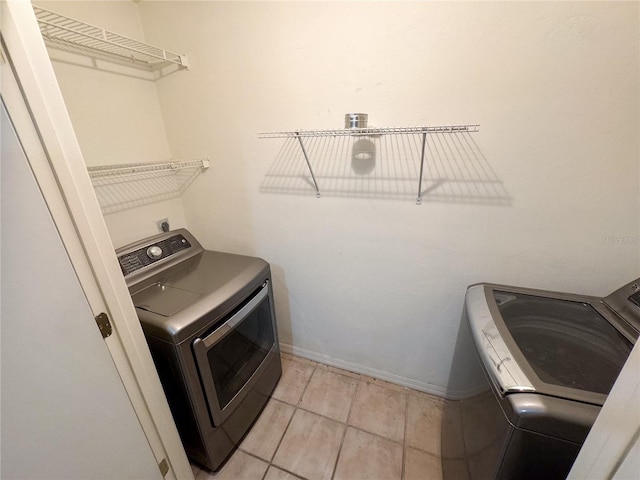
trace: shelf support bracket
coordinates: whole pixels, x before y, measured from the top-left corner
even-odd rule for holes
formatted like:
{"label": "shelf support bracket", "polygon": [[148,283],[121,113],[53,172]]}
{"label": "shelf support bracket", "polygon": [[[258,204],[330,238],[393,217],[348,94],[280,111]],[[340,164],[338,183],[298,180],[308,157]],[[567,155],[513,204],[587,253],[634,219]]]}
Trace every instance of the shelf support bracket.
{"label": "shelf support bracket", "polygon": [[320,193],[318,185],[312,168],[305,148],[301,137],[299,133],[300,132],[295,132],[295,136],[296,136],[298,140],[300,145],[308,167],[315,187],[316,193],[316,197],[320,199]]}
{"label": "shelf support bracket", "polygon": [[421,206],[422,200],[422,182],[424,162],[425,158],[426,136],[426,131],[422,136],[422,149],[421,156],[420,169],[418,187],[417,197],[416,204]]}

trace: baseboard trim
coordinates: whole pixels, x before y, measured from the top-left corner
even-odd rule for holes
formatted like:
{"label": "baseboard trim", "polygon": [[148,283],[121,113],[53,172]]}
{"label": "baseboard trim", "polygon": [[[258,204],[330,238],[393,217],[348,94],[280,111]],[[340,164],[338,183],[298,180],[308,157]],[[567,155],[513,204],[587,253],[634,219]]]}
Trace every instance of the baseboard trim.
{"label": "baseboard trim", "polygon": [[453,392],[445,388],[427,383],[420,382],[404,377],[346,361],[313,351],[290,345],[291,344],[280,343],[280,348],[282,352],[300,357],[355,373],[365,375],[418,391],[450,400],[459,400],[472,397],[482,392],[480,391],[457,391]]}

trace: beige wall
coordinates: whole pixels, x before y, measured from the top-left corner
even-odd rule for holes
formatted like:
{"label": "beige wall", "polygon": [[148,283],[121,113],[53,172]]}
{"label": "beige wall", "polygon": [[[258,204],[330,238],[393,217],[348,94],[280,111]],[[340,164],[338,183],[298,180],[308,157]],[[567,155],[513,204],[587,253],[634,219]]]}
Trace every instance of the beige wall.
{"label": "beige wall", "polygon": [[[147,39],[188,53],[192,68],[187,74],[163,79],[157,86],[170,148],[174,155],[211,155],[214,168],[182,197],[188,225],[209,248],[259,255],[271,262],[275,275],[281,338],[297,352],[437,393],[461,394],[472,384],[462,377],[451,384],[448,379],[465,289],[472,282],[489,281],[602,295],[637,276],[640,267],[639,154],[638,3],[236,2],[140,2],[139,7]],[[368,112],[371,125],[390,126],[481,123],[480,132],[472,136],[483,159],[449,154],[446,145],[435,153],[431,173],[445,180],[418,206],[409,198],[383,198],[386,186],[365,198],[350,198],[339,177],[352,177],[346,158],[323,158],[317,162],[338,162],[333,180],[328,166],[323,180],[332,192],[317,200],[312,189],[269,194],[264,187],[285,141],[257,139],[257,132],[342,127],[345,112]],[[468,188],[485,192],[484,180],[494,177],[501,202],[483,202],[483,196],[454,189],[455,168],[486,169]],[[389,160],[378,158],[372,177],[405,161],[401,149]],[[283,169],[289,177],[305,173],[303,157],[292,154]]]}
{"label": "beige wall", "polygon": [[[50,57],[87,166],[95,166],[137,163],[160,163],[169,161],[171,156],[156,90],[156,82],[150,72],[132,66],[117,64],[54,48],[49,48]],[[144,35],[136,3],[128,1],[102,1],[80,2],[39,1],[33,3],[50,10],[115,32],[144,42]],[[141,206],[131,206],[121,211],[104,215],[115,248],[158,232],[156,221],[168,217],[172,228],[185,227],[184,211],[179,198]],[[132,185],[121,187],[128,196]],[[108,194],[116,195],[117,191]]]}
{"label": "beige wall", "polygon": [[[156,81],[117,88],[136,98],[122,107],[134,118],[145,117],[155,130],[144,139],[167,136],[154,146],[176,157],[212,157],[212,168],[183,195],[184,222],[208,248],[251,254],[268,259],[274,272],[281,339],[285,347],[307,356],[439,394],[460,395],[472,387],[471,377],[448,381],[465,289],[472,282],[487,281],[602,295],[637,276],[640,267],[639,76],[638,3],[278,2],[147,2],[108,4],[116,22],[134,18],[136,6],[148,42],[188,55],[191,69]],[[430,190],[419,207],[412,198],[416,168],[415,159],[405,147],[379,143],[375,167],[369,175],[354,175],[347,156],[317,146],[317,166],[326,192],[320,200],[299,176],[307,173],[298,150],[281,150],[284,140],[258,140],[256,132],[342,127],[345,112],[368,112],[372,126],[479,123],[481,131],[470,136],[476,147],[464,150],[467,137],[430,139],[426,178]],[[94,82],[83,69],[55,64],[83,148],[101,156],[104,148],[146,152],[147,140],[132,138],[119,113],[95,122],[83,103],[103,104],[101,89],[80,98],[78,83]],[[158,204],[151,215],[133,210],[109,223],[112,236],[121,238],[155,228],[155,216],[169,210]],[[275,168],[286,177],[282,188],[268,189]],[[105,145],[102,127],[117,130],[109,141],[123,139],[121,146]],[[144,106],[135,104],[154,88],[158,95]],[[411,187],[393,189],[407,177]]]}

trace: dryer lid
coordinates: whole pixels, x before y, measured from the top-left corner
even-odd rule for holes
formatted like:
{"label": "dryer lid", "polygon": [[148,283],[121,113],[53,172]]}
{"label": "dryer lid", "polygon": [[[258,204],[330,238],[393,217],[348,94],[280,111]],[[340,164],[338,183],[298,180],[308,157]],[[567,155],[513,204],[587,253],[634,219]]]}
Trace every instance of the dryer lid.
{"label": "dryer lid", "polygon": [[162,284],[163,283],[155,283],[133,295],[132,298],[135,307],[150,312],[166,317],[174,315],[194,302],[200,295],[200,294]]}

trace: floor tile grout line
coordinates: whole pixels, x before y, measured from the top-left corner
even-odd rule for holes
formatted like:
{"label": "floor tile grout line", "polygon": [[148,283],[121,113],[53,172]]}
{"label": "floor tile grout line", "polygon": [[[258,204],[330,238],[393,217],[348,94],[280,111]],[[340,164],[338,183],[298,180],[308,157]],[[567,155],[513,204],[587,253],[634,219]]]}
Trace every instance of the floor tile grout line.
{"label": "floor tile grout line", "polygon": [[287,469],[287,468],[274,464],[273,460],[291,423],[296,412],[297,408],[294,407],[294,411],[292,414],[273,454],[271,456],[269,461],[239,447],[238,450],[267,464],[267,468],[262,478],[264,480],[268,471],[270,467],[273,467],[286,472],[294,476],[303,480],[308,480],[304,477]]}
{"label": "floor tile grout line", "polygon": [[288,421],[286,426],[274,451],[270,458],[269,463],[272,464],[275,457],[290,426],[297,411],[297,407],[294,407],[294,410],[291,416]]}
{"label": "floor tile grout line", "polygon": [[322,413],[320,413],[305,407],[300,406],[295,408],[310,413],[320,416],[323,418],[330,420],[337,423],[343,424],[347,424],[347,422],[345,421],[339,420]]}
{"label": "floor tile grout line", "polygon": [[262,458],[252,453],[242,449],[238,448],[235,452],[240,451],[262,462],[267,464],[267,468],[266,468],[265,472],[261,478],[264,480],[267,474],[270,467],[276,468],[292,475],[303,480],[307,480],[307,478],[293,472],[283,467],[276,465],[271,462],[269,462]]}
{"label": "floor tile grout line", "polygon": [[301,402],[303,397],[314,374],[317,369],[319,364],[316,362],[314,362],[313,370],[306,381],[305,386],[300,396],[295,405],[290,404],[286,402],[282,402],[284,403],[293,406],[294,410],[280,439],[269,461],[269,466],[273,466],[293,475],[299,478],[305,478],[300,475],[296,474],[284,468],[273,464],[273,461],[292,422],[298,410],[303,410],[298,406]]}
{"label": "floor tile grout line", "polygon": [[296,403],[296,408],[298,408],[299,407],[306,392],[313,377],[313,376],[317,370],[319,365],[317,362],[313,362],[315,363],[313,370],[306,381],[306,383],[297,402]]}
{"label": "floor tile grout line", "polygon": [[287,473],[291,475],[297,479],[306,480],[308,480],[308,478],[301,475],[285,468],[280,466],[278,466],[270,462],[269,466],[278,469]]}
{"label": "floor tile grout line", "polygon": [[274,453],[270,455],[269,459],[263,458],[256,454],[248,450],[243,446],[247,437],[248,437],[250,432],[255,426],[255,423],[242,439],[237,448],[237,449],[249,454],[254,457],[271,464],[271,463],[286,431],[295,413],[296,407],[288,403],[270,396],[265,406],[256,420],[256,424],[258,419],[262,416],[264,412],[270,404],[280,403],[287,408],[292,408],[293,412],[288,420],[286,425],[275,449],[274,448]]}
{"label": "floor tile grout line", "polygon": [[363,379],[360,379],[357,386],[352,398],[351,397],[351,402],[348,413],[346,423],[348,427],[350,424],[351,417],[355,403],[356,397],[357,399],[358,391],[360,390]]}
{"label": "floor tile grout line", "polygon": [[[392,430],[393,438],[387,437],[381,433],[371,431],[361,426],[357,427],[363,431],[385,438],[395,443],[404,444],[404,434],[406,418],[406,404],[408,396],[407,392],[395,390],[375,383],[372,383],[364,379],[363,380],[364,384],[368,386],[370,385],[378,389],[385,390],[389,392],[394,396],[400,395],[403,397],[400,402],[404,402],[405,409],[404,414],[402,421],[402,426],[403,434],[400,439],[394,434],[398,431],[396,429]],[[351,427],[356,425],[350,423]]]}
{"label": "floor tile grout line", "polygon": [[[314,410],[304,404],[304,397],[308,392],[311,384],[313,380],[313,376],[309,379],[309,384],[306,389],[303,396],[300,401],[297,407],[305,411],[312,413],[317,414],[323,417],[339,423],[347,423],[349,412],[348,410],[347,414],[347,419],[343,420],[329,416],[328,414]],[[360,381],[350,377],[345,377],[355,381],[355,386],[354,391],[351,395],[351,399],[349,405],[350,410],[359,382]]]}
{"label": "floor tile grout line", "polygon": [[[388,380],[361,373],[354,372],[346,369],[323,363],[303,357],[287,353],[282,353],[290,359],[298,359],[303,361],[299,363],[309,363],[314,364],[316,368],[326,368],[334,371],[334,373],[352,378],[374,384],[378,386],[391,389],[397,391],[401,390],[409,395],[420,397],[427,397],[431,401],[441,404],[451,401],[454,402],[458,400],[450,400],[437,394],[419,390],[409,387],[394,383]],[[385,384],[391,385],[386,386]]]}
{"label": "floor tile grout line", "polygon": [[[313,407],[319,408],[321,406],[313,403],[315,402],[311,398],[318,398],[311,394],[312,384],[316,378],[315,375],[319,373],[322,375],[327,374],[344,378],[339,380],[341,382],[348,381],[339,387],[340,393],[346,393],[353,388],[353,392],[351,394],[351,399],[349,402],[349,408],[351,407],[351,403],[360,380],[350,376],[340,374],[332,371],[323,369],[320,363],[310,380],[306,390],[298,405],[299,408],[309,412],[318,414],[324,417],[340,423],[346,423],[347,419],[343,420],[343,419],[330,416],[329,413],[324,413],[313,409]],[[306,398],[309,393],[310,398]],[[347,411],[347,417],[348,417],[349,411]],[[338,413],[342,413],[341,409]],[[323,380],[319,380],[320,383]],[[333,390],[337,390],[334,387]]]}
{"label": "floor tile grout line", "polygon": [[347,413],[347,419],[345,423],[345,427],[343,433],[340,445],[334,466],[331,478],[333,480],[335,476],[337,469],[338,462],[339,462],[347,432],[349,427],[349,422],[353,407],[354,407],[355,399],[359,390],[362,379],[359,379],[355,390],[351,399],[348,415]]}
{"label": "floor tile grout line", "polygon": [[402,457],[401,480],[405,480],[405,476],[406,474],[405,470],[406,462],[407,440],[407,434],[409,419],[408,421],[409,413],[409,395],[407,393],[405,401],[405,414],[404,431],[403,440]]}
{"label": "floor tile grout line", "polygon": [[335,476],[337,470],[337,466],[341,456],[342,451],[344,444],[344,442],[348,428],[348,425],[345,425],[345,427],[343,431],[341,441],[332,471],[331,479],[333,480]]}
{"label": "floor tile grout line", "polygon": [[380,439],[393,443],[402,447],[404,447],[404,446],[403,442],[395,440],[389,438],[373,432],[371,432],[360,427],[359,427],[352,425],[347,425],[347,427],[357,431],[362,432]]}
{"label": "floor tile grout line", "polygon": [[[362,427],[348,423],[348,421],[337,420],[333,418],[309,409],[302,407],[293,407],[299,410],[314,415],[319,416],[327,420],[344,425],[346,427],[351,428],[358,431],[363,432],[376,437],[393,443],[404,447],[404,440],[395,440],[375,432],[373,432]],[[422,450],[416,447],[416,449],[423,451],[426,453],[431,453],[424,450]],[[294,406],[290,404],[286,405]],[[438,456],[433,454],[432,454],[434,456]]]}
{"label": "floor tile grout line", "polygon": [[344,376],[375,385],[379,387],[385,388],[416,397],[425,397],[429,401],[442,405],[448,401],[452,401],[434,394],[418,390],[375,377],[368,375],[354,372],[330,365],[322,363],[302,357],[296,356],[292,354],[284,354],[290,359],[296,359],[303,360],[299,363],[306,364],[314,364],[314,374],[316,369],[322,368],[326,368],[336,374]]}
{"label": "floor tile grout line", "polygon": [[269,465],[289,473],[294,476],[303,480],[307,480],[307,478],[298,473],[294,473],[293,471],[288,469],[284,467],[273,463],[273,460],[281,444],[294,417],[298,410],[318,416],[324,419],[332,420],[336,423],[342,423],[317,414],[301,408],[296,408],[290,420],[274,453],[271,461]]}
{"label": "floor tile grout line", "polygon": [[[419,447],[409,447],[408,442],[409,410],[410,396],[422,398],[428,402],[437,404],[442,408],[443,400],[425,392],[416,391],[406,387],[400,390],[376,381],[376,378],[350,372],[336,367],[328,366],[318,362],[292,355],[287,355],[292,362],[302,366],[303,371],[310,367],[310,373],[305,380],[304,385],[294,404],[272,396],[273,400],[292,407],[293,411],[273,452],[267,460],[258,456],[239,447],[238,450],[268,465],[260,479],[265,480],[268,472],[271,467],[278,469],[299,479],[306,480],[303,476],[273,463],[285,437],[298,411],[309,413],[341,425],[343,430],[338,451],[330,478],[334,480],[337,472],[337,467],[342,457],[347,433],[350,427],[357,432],[361,432],[374,437],[400,446],[402,450],[401,467],[401,480],[405,479],[408,449],[411,448],[428,456],[442,461],[443,457]],[[404,395],[404,408],[403,435],[401,440],[396,440],[351,424],[357,396],[363,388],[363,384],[369,384]],[[349,408],[345,422],[302,406],[303,399],[308,392],[313,378],[316,373],[325,367],[329,373],[349,378],[356,381],[356,388],[351,396]],[[201,478],[205,470],[198,469],[196,480]]]}
{"label": "floor tile grout line", "polygon": [[[327,415],[323,413],[315,411],[307,407],[300,406],[278,399],[274,398],[274,400],[302,411],[323,417],[328,420],[346,425],[357,430],[385,439],[397,444],[406,445],[406,433],[408,422],[407,416],[408,406],[408,395],[406,395],[404,429],[403,440],[397,440],[385,436],[379,433],[373,432],[362,427],[350,423],[350,418],[353,406],[353,401],[357,393],[357,389],[350,406],[346,422]],[[410,447],[432,455],[438,457],[438,455],[423,449],[417,446]]]}
{"label": "floor tile grout line", "polygon": [[241,451],[247,455],[259,460],[264,463],[267,463],[267,467],[260,480],[264,480],[271,464],[258,456],[251,453],[240,448],[238,448],[233,454],[234,456],[237,451]]}
{"label": "floor tile grout line", "polygon": [[[400,442],[366,430],[359,427],[335,420],[330,418],[302,408],[297,408],[294,410],[301,410],[344,425],[345,429],[341,443],[339,453],[342,451],[343,444],[347,429],[352,429],[401,446],[403,447],[403,463],[402,474],[404,479],[404,467],[406,459],[406,450],[410,448],[419,452],[440,460],[444,459],[457,460],[454,458],[443,457],[434,453],[416,446],[409,446],[406,442],[406,430],[404,441]],[[294,411],[274,452],[271,457],[271,460],[267,460],[240,447],[236,449],[250,456],[268,464],[268,466],[272,466],[291,474],[299,478],[305,479],[306,478],[289,470],[284,467],[274,464],[273,459],[295,414]],[[339,460],[339,454],[338,456],[332,477],[335,475],[335,469]],[[405,418],[405,429],[409,419]],[[207,472],[201,469],[200,472]]]}

